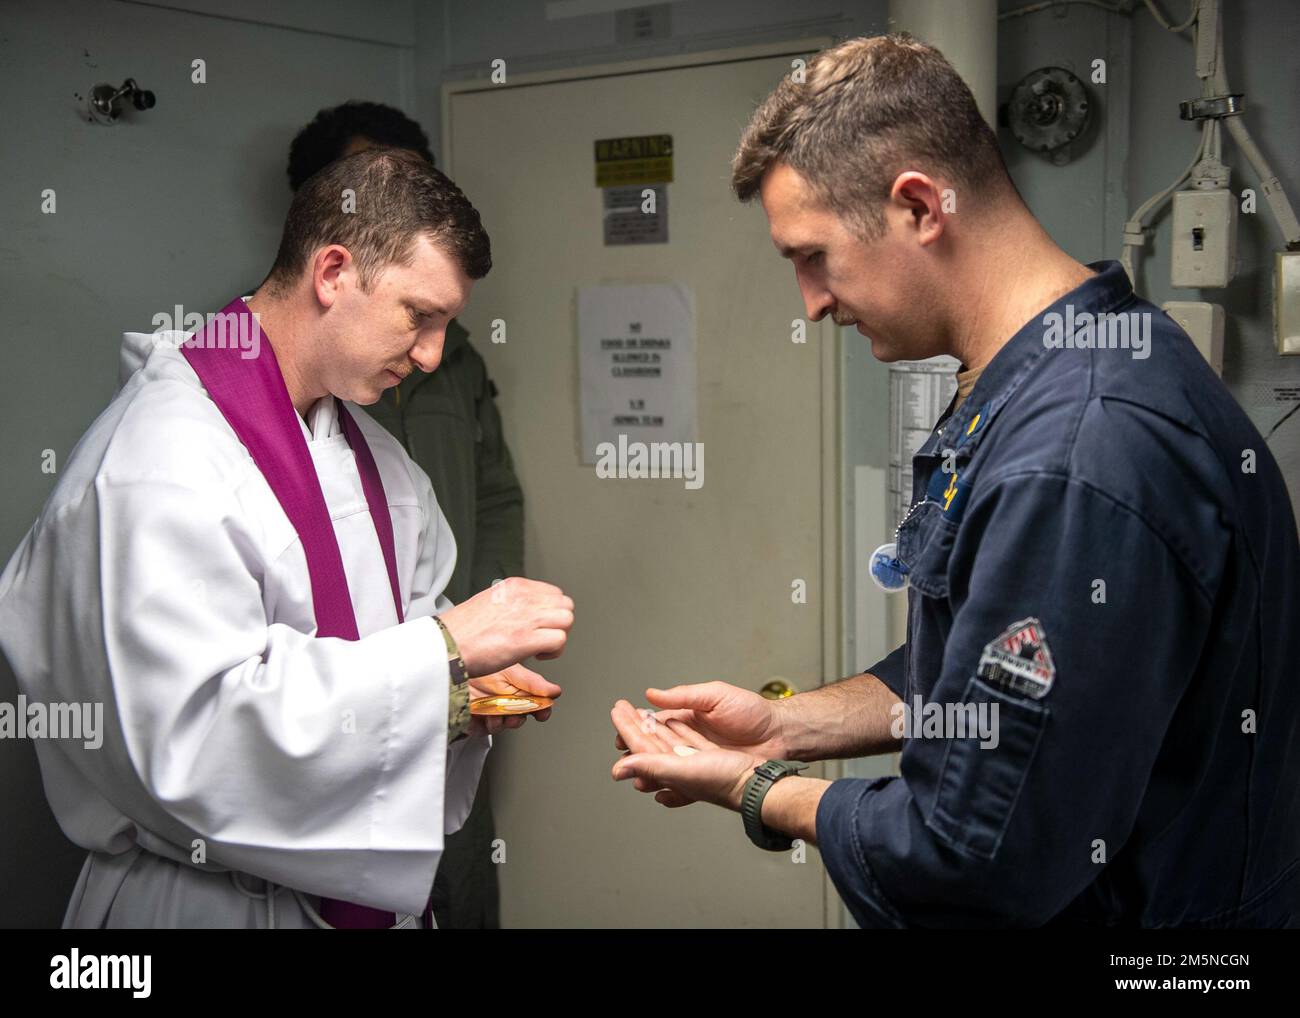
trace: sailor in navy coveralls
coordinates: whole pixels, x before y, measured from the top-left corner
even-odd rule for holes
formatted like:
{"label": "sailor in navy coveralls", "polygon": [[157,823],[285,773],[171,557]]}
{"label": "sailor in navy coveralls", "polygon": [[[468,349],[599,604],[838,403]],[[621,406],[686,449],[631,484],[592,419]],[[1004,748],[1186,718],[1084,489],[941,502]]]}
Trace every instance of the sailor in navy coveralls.
{"label": "sailor in navy coveralls", "polygon": [[[762,850],[798,852],[813,842],[853,917],[863,926],[1300,926],[1300,547],[1290,495],[1265,441],[1183,331],[1157,307],[1136,297],[1119,262],[1079,263],[1051,239],[1018,193],[970,91],[937,49],[904,35],[851,39],[815,56],[802,79],[785,78],[755,111],[732,163],[732,186],[740,200],[761,199],[775,247],[791,261],[808,317],[856,327],[881,362],[954,355],[962,364],[958,394],[915,457],[913,507],[870,565],[882,587],[907,587],[907,642],[866,672],[777,701],[764,701],[744,677],[645,691],[654,713],[620,700],[612,712],[622,756],[612,771],[670,808],[702,800],[740,812],[745,836]],[[802,776],[803,763],[900,752],[900,773],[873,779]]]}
{"label": "sailor in navy coveralls", "polygon": [[[908,642],[870,670],[904,700],[998,704],[998,747],[981,749],[980,738],[906,740],[899,777],[835,781],[820,801],[816,835],[827,869],[860,925],[960,925],[993,917],[1010,926],[1072,921],[1137,925],[1269,926],[1300,922],[1300,568],[1296,525],[1282,477],[1258,432],[1182,331],[1159,308],[1135,298],[1121,265],[1107,261],[1096,275],[1025,327],[993,357],[958,412],[942,419],[914,459],[915,499],[924,501],[899,530],[899,557],[908,567]],[[1142,360],[1131,349],[1051,348],[1044,343],[1044,319],[1071,304],[1075,313],[1149,315],[1151,346]],[[998,659],[1018,642],[1017,656],[1038,666],[1008,669]]]}

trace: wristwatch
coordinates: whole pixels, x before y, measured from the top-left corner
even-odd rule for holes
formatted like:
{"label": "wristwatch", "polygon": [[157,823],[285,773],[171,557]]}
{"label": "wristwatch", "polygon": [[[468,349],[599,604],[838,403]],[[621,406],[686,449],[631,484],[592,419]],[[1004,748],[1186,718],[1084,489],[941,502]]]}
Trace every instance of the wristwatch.
{"label": "wristwatch", "polygon": [[440,618],[433,616],[443,636],[448,656],[449,679],[448,730],[447,740],[449,744],[454,742],[467,735],[471,719],[469,705],[470,693],[467,671],[455,641],[450,632]]}
{"label": "wristwatch", "polygon": [[771,851],[782,851],[792,849],[793,841],[789,837],[774,831],[763,824],[761,817],[761,807],[768,791],[780,779],[806,770],[808,765],[789,761],[769,760],[754,769],[754,775],[748,781],[742,794],[741,813],[746,834],[757,847]]}

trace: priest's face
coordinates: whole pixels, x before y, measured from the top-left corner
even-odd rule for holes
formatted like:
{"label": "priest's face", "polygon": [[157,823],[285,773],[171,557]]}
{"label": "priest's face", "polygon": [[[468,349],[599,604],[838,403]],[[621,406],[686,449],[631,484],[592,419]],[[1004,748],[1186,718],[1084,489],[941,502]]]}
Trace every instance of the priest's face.
{"label": "priest's face", "polygon": [[413,371],[433,372],[441,361],[447,326],[463,310],[469,298],[473,283],[454,256],[439,244],[422,235],[414,243],[408,265],[394,264],[380,270],[368,293],[354,285],[342,288],[329,312],[331,348],[322,367],[326,389],[337,396],[365,406],[376,402],[384,390],[394,386]]}

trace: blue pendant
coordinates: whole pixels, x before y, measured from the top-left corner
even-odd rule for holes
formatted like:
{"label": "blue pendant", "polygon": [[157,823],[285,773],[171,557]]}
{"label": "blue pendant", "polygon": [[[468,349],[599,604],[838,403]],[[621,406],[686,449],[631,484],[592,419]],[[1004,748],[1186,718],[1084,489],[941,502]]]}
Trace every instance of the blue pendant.
{"label": "blue pendant", "polygon": [[904,590],[908,585],[907,568],[897,557],[897,545],[893,541],[879,547],[871,555],[869,566],[870,575],[874,583],[881,589],[889,593],[893,593]]}

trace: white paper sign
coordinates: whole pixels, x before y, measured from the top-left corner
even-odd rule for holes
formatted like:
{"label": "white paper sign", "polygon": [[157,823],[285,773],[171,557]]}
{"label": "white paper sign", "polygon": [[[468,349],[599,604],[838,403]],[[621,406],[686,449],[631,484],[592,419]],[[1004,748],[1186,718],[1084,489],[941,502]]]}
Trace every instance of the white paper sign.
{"label": "white paper sign", "polygon": [[600,443],[618,444],[620,434],[629,442],[695,442],[697,425],[696,388],[696,360],[693,293],[683,284],[605,285],[578,288],[578,316],[582,451],[584,464],[596,464]]}

